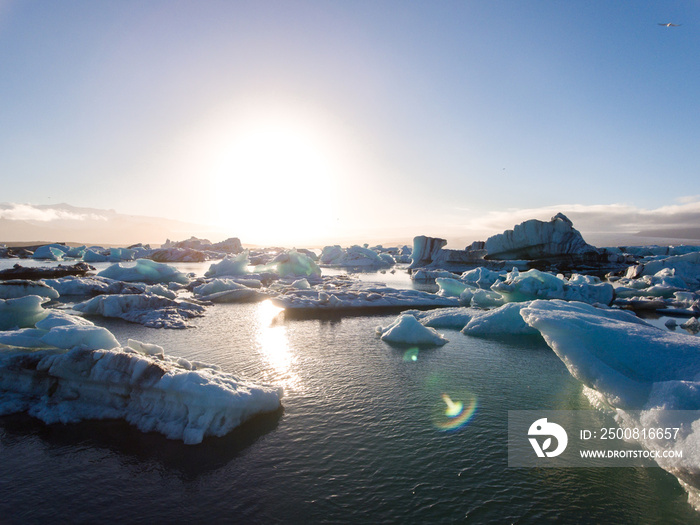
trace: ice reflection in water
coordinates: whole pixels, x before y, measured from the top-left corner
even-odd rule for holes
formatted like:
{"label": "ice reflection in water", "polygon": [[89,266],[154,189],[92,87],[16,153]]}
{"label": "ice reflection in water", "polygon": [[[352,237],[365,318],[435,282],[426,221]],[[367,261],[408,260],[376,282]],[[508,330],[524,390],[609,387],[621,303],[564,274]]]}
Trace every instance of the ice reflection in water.
{"label": "ice reflection in water", "polygon": [[268,379],[276,384],[280,384],[287,390],[300,390],[302,386],[301,378],[293,371],[297,361],[297,357],[290,348],[287,334],[288,326],[280,322],[276,322],[277,318],[283,309],[277,307],[267,300],[260,303],[256,311],[255,320],[256,325],[255,336],[258,351],[273,370],[269,375]]}

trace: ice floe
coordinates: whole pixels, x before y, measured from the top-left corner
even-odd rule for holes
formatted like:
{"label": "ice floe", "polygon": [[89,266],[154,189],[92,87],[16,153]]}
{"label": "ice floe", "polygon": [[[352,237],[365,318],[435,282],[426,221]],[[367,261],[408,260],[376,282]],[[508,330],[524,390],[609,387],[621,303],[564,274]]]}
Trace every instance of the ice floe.
{"label": "ice floe", "polygon": [[583,383],[585,393],[596,405],[613,409],[621,426],[632,428],[678,427],[680,431],[676,442],[640,437],[639,443],[651,450],[671,449],[682,451],[682,459],[657,458],[657,463],[677,477],[689,494],[691,503],[700,509],[700,420],[696,415],[700,409],[700,339],[695,336],[665,331],[649,325],[629,314],[618,310],[602,310],[580,303],[566,303],[559,301],[535,301],[521,311],[522,318],[532,327],[538,330],[575,378]]}
{"label": "ice floe", "polygon": [[140,282],[152,284],[157,283],[168,283],[173,282],[183,284],[189,283],[189,278],[175,267],[146,259],[137,259],[135,264],[119,263],[110,266],[97,274],[99,276],[127,282]]}
{"label": "ice floe", "polygon": [[7,330],[15,328],[21,328],[32,327],[39,321],[46,317],[48,313],[41,305],[49,300],[47,298],[34,295],[30,295],[24,297],[4,300],[0,298],[0,330]]}
{"label": "ice floe", "polygon": [[378,252],[365,246],[355,245],[347,248],[343,248],[338,245],[324,247],[318,261],[323,265],[332,266],[354,268],[389,268],[395,264],[394,258],[388,252]]}
{"label": "ice floe", "polygon": [[347,309],[358,310],[362,309],[415,308],[421,307],[432,308],[458,305],[458,299],[454,297],[445,297],[421,291],[391,288],[383,285],[331,278],[326,280],[310,289],[299,289],[288,285],[279,295],[272,298],[272,302],[277,306],[290,310],[338,310]]}
{"label": "ice floe", "polygon": [[402,314],[393,323],[386,327],[377,327],[377,332],[382,340],[386,342],[393,343],[416,346],[438,346],[446,344],[448,340],[433,328],[426,327],[422,324],[413,316],[409,314]]}
{"label": "ice floe", "polygon": [[258,413],[276,411],[281,405],[282,389],[243,381],[213,365],[208,365],[166,355],[161,347],[132,340],[122,349],[109,330],[91,325],[83,319],[71,320],[69,315],[45,317],[44,324],[33,329],[0,333],[0,389],[0,415],[24,412],[47,423],[70,423],[90,419],[106,419],[121,418],[145,432],[158,432],[171,439],[181,440],[186,444],[198,444],[207,436],[222,436]]}
{"label": "ice floe", "polygon": [[95,315],[119,318],[153,328],[169,328],[180,329],[190,327],[188,320],[203,315],[205,310],[204,306],[183,300],[177,301],[163,297],[150,294],[139,294],[137,295],[101,295],[73,306],[74,309],[88,315]]}
{"label": "ice floe", "polygon": [[5,281],[0,281],[0,298],[5,299],[23,297],[29,295],[36,295],[52,299],[59,299],[59,293],[56,289],[45,283],[41,282],[26,280],[9,280]]}

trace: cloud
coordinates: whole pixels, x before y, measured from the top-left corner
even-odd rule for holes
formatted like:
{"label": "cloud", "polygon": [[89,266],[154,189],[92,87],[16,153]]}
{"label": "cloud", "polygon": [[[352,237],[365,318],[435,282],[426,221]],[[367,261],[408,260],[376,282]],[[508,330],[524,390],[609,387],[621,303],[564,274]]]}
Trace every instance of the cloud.
{"label": "cloud", "polygon": [[107,220],[107,217],[92,213],[78,213],[57,207],[35,206],[30,204],[2,203],[0,206],[0,219],[23,221],[50,222],[59,220],[78,221],[84,221]]}
{"label": "cloud", "polygon": [[491,232],[501,232],[529,219],[548,220],[557,213],[561,212],[571,219],[577,229],[584,232],[633,234],[645,230],[664,230],[689,228],[700,224],[700,202],[695,198],[689,198],[680,203],[653,209],[646,209],[624,204],[594,205],[564,204],[533,208],[512,209],[489,212],[479,217],[468,219],[463,226],[469,230]]}

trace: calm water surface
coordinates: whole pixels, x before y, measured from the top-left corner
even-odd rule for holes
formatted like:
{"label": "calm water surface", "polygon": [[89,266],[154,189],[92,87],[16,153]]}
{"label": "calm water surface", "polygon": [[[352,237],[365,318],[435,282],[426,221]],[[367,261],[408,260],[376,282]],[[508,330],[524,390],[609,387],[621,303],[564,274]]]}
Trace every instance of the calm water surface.
{"label": "calm water surface", "polygon": [[[185,446],[153,434],[143,434],[120,422],[92,422],[75,425],[45,425],[25,416],[0,417],[0,523],[307,523],[321,522],[336,523],[700,523],[700,517],[686,502],[686,494],[673,477],[657,468],[519,469],[507,467],[507,410],[590,408],[577,382],[539,337],[493,341],[468,337],[455,330],[440,330],[451,341],[443,347],[417,352],[388,345],[377,338],[374,327],[389,324],[396,316],[292,320],[268,303],[242,305],[219,305],[210,308],[194,329],[183,331],[154,330],[120,321],[92,319],[111,330],[124,345],[129,337],[162,345],[170,354],[220,365],[225,370],[252,380],[285,385],[284,410],[252,421],[223,438],[211,438],[196,446]],[[475,399],[477,407],[470,421],[453,431],[439,429],[445,407],[442,395],[466,402]]]}

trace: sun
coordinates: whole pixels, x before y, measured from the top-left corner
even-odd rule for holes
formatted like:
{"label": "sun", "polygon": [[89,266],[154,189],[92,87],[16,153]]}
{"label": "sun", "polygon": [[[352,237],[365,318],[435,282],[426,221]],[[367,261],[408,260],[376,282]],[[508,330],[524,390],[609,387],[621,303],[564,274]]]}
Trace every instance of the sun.
{"label": "sun", "polygon": [[335,187],[331,149],[320,131],[300,122],[278,118],[267,118],[239,127],[220,154],[213,177],[215,212],[219,227],[241,238],[244,243],[287,246],[295,242],[308,242],[328,235],[333,218]]}

